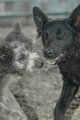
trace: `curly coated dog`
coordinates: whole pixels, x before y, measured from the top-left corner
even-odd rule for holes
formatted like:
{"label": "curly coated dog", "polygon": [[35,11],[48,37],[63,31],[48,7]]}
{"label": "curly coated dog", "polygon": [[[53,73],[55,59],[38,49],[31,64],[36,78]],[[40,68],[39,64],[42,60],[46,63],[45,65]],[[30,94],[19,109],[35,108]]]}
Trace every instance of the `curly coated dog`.
{"label": "curly coated dog", "polygon": [[54,120],[63,120],[64,118],[65,113],[69,106],[76,93],[78,90],[80,83],[80,3],[73,11],[69,17],[70,18],[62,19],[58,19],[52,20],[47,17],[47,16],[40,8],[36,7],[33,8],[33,16],[35,23],[37,27],[38,37],[40,37],[41,36],[44,48],[43,52],[45,57],[53,64],[57,64],[59,67],[61,73],[63,77],[63,87],[61,95],[59,99],[55,108],[54,115]]}
{"label": "curly coated dog", "polygon": [[[14,120],[12,119],[16,120],[16,116],[19,116],[21,115],[19,111],[17,110],[11,109],[9,105],[8,108],[6,105],[8,101],[7,100],[6,96],[3,95],[3,91],[8,80],[7,77],[8,74],[15,74],[22,75],[26,73],[27,72],[38,72],[43,67],[44,63],[43,59],[37,54],[39,53],[33,52],[33,47],[32,40],[30,39],[22,33],[21,28],[21,24],[18,22],[16,22],[12,29],[7,35],[5,38],[0,38],[0,120]],[[22,120],[20,116],[19,119],[17,117],[17,120]]]}

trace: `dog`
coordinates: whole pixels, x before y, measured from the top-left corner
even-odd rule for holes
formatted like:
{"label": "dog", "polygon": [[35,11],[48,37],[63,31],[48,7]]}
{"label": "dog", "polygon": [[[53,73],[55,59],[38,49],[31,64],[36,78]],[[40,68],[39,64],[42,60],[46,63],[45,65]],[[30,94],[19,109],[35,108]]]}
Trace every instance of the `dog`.
{"label": "dog", "polygon": [[[33,51],[33,44],[31,39],[30,39],[22,33],[21,28],[21,24],[18,22],[16,22],[13,26],[9,33],[3,38],[0,38],[0,119],[3,120],[1,119],[8,120],[14,120],[12,119],[16,120],[16,116],[18,116],[17,119],[20,120],[21,120],[22,117],[20,111],[11,109],[8,107],[6,107],[7,101],[7,100],[3,103],[5,96],[3,96],[3,91],[7,83],[7,76],[10,74],[15,74],[22,75],[27,73],[25,72],[37,72],[41,70],[44,65],[44,60],[40,57],[38,53],[34,52]],[[5,98],[7,99],[8,99],[9,98]]]}
{"label": "dog", "polygon": [[44,46],[43,53],[45,57],[46,59],[47,57],[48,62],[52,64],[57,64],[63,77],[63,85],[62,92],[55,108],[54,113],[54,120],[63,120],[64,118],[65,113],[69,106],[72,100],[77,92],[79,88],[80,82],[80,3],[72,12],[68,18],[62,19],[55,19],[53,20],[49,18],[48,17],[41,9],[37,7],[38,6],[33,7],[33,18],[35,23],[37,27],[38,38],[39,37],[41,37],[43,45]]}

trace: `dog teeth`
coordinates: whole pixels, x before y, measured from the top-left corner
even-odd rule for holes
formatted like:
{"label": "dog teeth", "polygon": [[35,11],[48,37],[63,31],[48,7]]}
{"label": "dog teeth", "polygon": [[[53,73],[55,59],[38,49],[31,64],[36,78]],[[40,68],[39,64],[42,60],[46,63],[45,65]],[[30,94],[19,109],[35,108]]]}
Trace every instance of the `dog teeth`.
{"label": "dog teeth", "polygon": [[60,54],[60,56],[58,57],[60,57],[64,54]]}
{"label": "dog teeth", "polygon": [[46,62],[49,64],[53,64],[54,65],[59,58],[63,56],[63,54],[60,54],[60,56],[56,58],[52,59],[48,59]]}
{"label": "dog teeth", "polygon": [[55,65],[56,62],[51,63],[54,65]]}
{"label": "dog teeth", "polygon": [[46,62],[49,64],[53,64],[54,65],[59,58],[58,56],[57,58],[53,59],[48,59]]}

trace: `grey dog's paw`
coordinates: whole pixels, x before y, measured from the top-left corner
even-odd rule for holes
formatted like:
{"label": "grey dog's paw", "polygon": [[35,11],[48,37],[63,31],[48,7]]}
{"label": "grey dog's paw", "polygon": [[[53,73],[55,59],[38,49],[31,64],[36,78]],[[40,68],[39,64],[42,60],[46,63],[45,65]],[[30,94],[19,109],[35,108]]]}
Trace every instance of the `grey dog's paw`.
{"label": "grey dog's paw", "polygon": [[12,110],[8,108],[2,103],[0,101],[0,120],[22,120],[23,116],[21,112],[17,110]]}

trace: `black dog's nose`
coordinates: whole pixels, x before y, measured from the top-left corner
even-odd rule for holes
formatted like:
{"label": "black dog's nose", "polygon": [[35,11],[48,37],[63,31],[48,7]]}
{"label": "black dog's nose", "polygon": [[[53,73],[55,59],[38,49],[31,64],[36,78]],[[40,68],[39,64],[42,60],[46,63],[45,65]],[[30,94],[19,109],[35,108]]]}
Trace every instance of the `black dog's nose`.
{"label": "black dog's nose", "polygon": [[45,49],[44,52],[44,56],[47,57],[51,57],[53,54],[53,50],[51,49]]}

